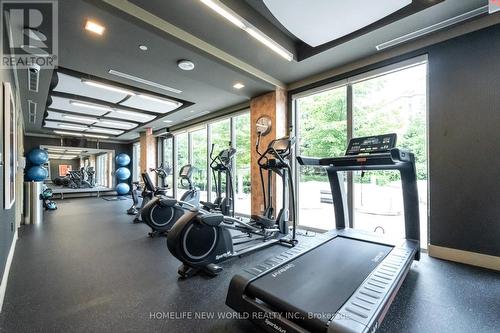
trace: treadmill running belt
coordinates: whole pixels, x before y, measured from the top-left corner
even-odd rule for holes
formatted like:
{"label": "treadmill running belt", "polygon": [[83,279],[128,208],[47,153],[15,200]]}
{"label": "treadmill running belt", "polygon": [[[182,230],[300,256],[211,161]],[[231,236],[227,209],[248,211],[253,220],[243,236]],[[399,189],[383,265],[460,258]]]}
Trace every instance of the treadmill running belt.
{"label": "treadmill running belt", "polygon": [[306,328],[316,331],[325,330],[326,324],[360,285],[394,247],[341,237],[339,236],[276,269],[271,271],[251,282],[247,289],[248,295],[264,301],[270,306],[287,315],[300,316],[309,320],[299,320]]}

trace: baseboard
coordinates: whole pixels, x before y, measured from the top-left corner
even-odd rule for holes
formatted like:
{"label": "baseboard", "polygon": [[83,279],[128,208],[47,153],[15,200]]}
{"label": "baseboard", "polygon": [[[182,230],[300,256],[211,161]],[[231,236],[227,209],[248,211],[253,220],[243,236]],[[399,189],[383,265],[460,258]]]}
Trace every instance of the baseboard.
{"label": "baseboard", "polygon": [[13,258],[16,244],[18,236],[18,234],[17,229],[14,235],[7,259],[3,276],[0,286],[0,312],[2,311],[5,294],[11,265]]}
{"label": "baseboard", "polygon": [[471,265],[490,269],[500,271],[500,257],[488,255],[472,252],[438,246],[429,244],[428,249],[429,256],[433,257],[452,261]]}

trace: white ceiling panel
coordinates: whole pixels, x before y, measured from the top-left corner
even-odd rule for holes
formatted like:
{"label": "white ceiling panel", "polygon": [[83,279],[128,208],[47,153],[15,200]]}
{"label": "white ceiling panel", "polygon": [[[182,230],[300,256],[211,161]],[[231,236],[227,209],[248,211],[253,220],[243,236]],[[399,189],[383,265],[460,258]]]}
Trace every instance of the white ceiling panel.
{"label": "white ceiling panel", "polygon": [[97,99],[109,102],[116,103],[125,98],[128,94],[117,92],[112,91],[105,89],[96,87],[83,83],[80,78],[79,78],[62,73],[58,73],[59,81],[54,91],[78,95]]}
{"label": "white ceiling panel", "polygon": [[156,117],[155,116],[147,114],[136,112],[125,110],[115,109],[109,114],[105,116],[104,117],[104,118],[108,117],[119,118],[123,119],[125,121],[129,120],[143,123],[148,122],[154,119]]}
{"label": "white ceiling panel", "polygon": [[87,125],[98,122],[98,119],[95,118],[76,115],[69,115],[53,111],[49,111],[48,113],[47,120],[58,121],[58,120],[62,121],[80,123],[86,125]]}
{"label": "white ceiling panel", "polygon": [[49,106],[49,110],[52,109],[63,110],[83,114],[81,115],[96,116],[101,116],[108,112],[107,111],[87,108],[77,106],[70,104],[70,99],[63,98],[54,96],[52,96],[53,103]]}
{"label": "white ceiling panel", "polygon": [[175,101],[164,99],[158,99],[155,97],[144,97],[140,95],[132,96],[128,99],[120,104],[121,105],[144,110],[155,112],[162,114],[172,111],[182,106],[182,103]]}
{"label": "white ceiling panel", "polygon": [[264,0],[265,5],[281,24],[297,37],[314,48],[315,47],[347,35],[373,23],[412,3],[412,0],[380,0],[376,1],[370,0],[353,1],[337,0],[316,0],[312,1],[296,0]]}

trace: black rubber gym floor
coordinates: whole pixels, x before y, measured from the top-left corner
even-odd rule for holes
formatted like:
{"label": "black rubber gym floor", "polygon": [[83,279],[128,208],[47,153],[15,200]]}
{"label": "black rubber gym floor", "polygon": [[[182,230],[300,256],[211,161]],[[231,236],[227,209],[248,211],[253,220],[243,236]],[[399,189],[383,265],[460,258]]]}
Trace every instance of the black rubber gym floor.
{"label": "black rubber gym floor", "polygon": [[[164,238],[149,239],[146,235],[149,229],[143,224],[131,224],[132,218],[124,213],[131,201],[107,201],[97,198],[58,201],[58,211],[46,213],[43,225],[22,227],[13,260],[3,310],[0,316],[2,331],[11,332],[256,332],[257,328],[245,320],[217,318],[233,314],[224,302],[228,284],[232,276],[244,266],[249,266],[285,250],[276,246],[223,265],[225,269],[220,276],[212,279],[197,277],[187,280],[178,280],[176,271],[179,263],[167,250]],[[414,265],[378,332],[500,332],[500,273],[434,259],[424,255],[422,261]],[[203,319],[199,316],[215,317],[212,319]]]}

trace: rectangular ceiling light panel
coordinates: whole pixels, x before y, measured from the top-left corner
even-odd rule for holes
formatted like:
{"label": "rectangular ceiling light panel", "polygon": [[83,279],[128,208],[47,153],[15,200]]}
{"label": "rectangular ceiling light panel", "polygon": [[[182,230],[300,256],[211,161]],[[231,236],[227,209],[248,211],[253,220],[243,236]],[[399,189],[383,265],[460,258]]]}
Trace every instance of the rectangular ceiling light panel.
{"label": "rectangular ceiling light panel", "polygon": [[315,47],[350,34],[379,20],[391,14],[412,3],[412,0],[380,0],[376,1],[370,0],[353,1],[337,0],[316,0],[312,1],[296,0],[264,0],[265,4],[271,12],[283,26],[300,39],[311,46]]}
{"label": "rectangular ceiling light panel", "polygon": [[136,112],[126,110],[116,109],[114,111],[109,114],[103,117],[105,118],[107,117],[120,118],[124,120],[128,120],[133,121],[144,123],[151,121],[155,118],[155,116],[147,114]]}
{"label": "rectangular ceiling light panel", "polygon": [[182,106],[182,103],[164,98],[159,98],[155,96],[147,95],[137,95],[132,97],[119,104],[121,105],[133,108],[164,114],[174,110]]}
{"label": "rectangular ceiling light panel", "polygon": [[119,87],[113,91],[102,86],[98,86],[94,84],[90,84],[85,82],[93,82],[95,81],[83,80],[78,77],[73,76],[62,73],[58,73],[59,80],[57,85],[54,89],[54,91],[88,97],[112,103],[116,103],[123,99],[129,95],[125,90],[121,91]]}
{"label": "rectangular ceiling light panel", "polygon": [[49,109],[48,114],[46,118],[48,120],[59,121],[63,121],[75,123],[86,124],[84,125],[91,124],[99,121],[95,118],[82,116],[78,115],[66,114],[55,111]]}
{"label": "rectangular ceiling light panel", "polygon": [[98,109],[86,107],[79,106],[78,104],[70,103],[73,100],[69,99],[55,96],[51,96],[53,101],[49,108],[50,109],[67,111],[82,114],[82,116],[101,116],[108,112],[110,112],[103,109]]}

